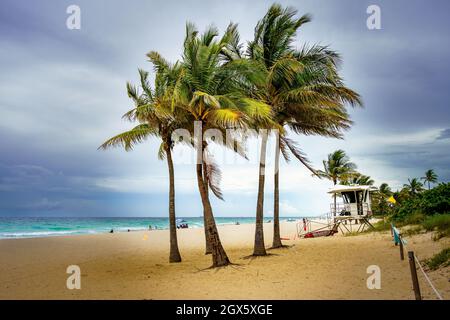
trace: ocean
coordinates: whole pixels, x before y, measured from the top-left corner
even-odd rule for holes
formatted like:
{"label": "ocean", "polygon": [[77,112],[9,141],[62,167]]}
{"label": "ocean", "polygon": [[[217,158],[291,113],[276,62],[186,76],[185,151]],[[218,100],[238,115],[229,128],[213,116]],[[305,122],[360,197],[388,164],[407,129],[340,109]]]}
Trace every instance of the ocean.
{"label": "ocean", "polygon": [[[73,235],[107,233],[112,229],[116,232],[122,232],[144,230],[148,230],[150,225],[154,229],[168,229],[168,218],[147,218],[143,217],[99,218],[82,217],[78,218],[32,217],[0,217],[0,239],[26,238]],[[223,225],[240,223],[241,224],[255,223],[255,217],[215,217],[217,225]],[[189,228],[203,228],[203,217],[183,217],[176,220],[184,220],[179,222],[188,224]],[[294,220],[298,220],[302,218],[298,217],[290,217],[288,218],[280,218],[281,221]],[[273,219],[269,217],[263,221],[267,222]]]}

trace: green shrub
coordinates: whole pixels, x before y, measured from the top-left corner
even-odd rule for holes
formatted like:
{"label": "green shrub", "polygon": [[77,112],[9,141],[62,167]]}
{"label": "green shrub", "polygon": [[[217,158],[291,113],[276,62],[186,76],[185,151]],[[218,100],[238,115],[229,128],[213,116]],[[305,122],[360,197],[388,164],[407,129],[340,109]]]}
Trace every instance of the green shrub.
{"label": "green shrub", "polygon": [[419,194],[415,196],[407,199],[401,202],[403,203],[396,205],[395,210],[394,208],[393,220],[397,222],[401,222],[405,221],[409,217],[413,215],[419,214],[423,213],[422,212],[420,208],[420,202],[421,198]]}
{"label": "green shrub", "polygon": [[423,192],[421,197],[420,206],[423,213],[427,215],[442,214],[450,214],[450,183],[442,183],[430,190]]}
{"label": "green shrub", "polygon": [[450,183],[442,183],[432,189],[425,191],[415,195],[409,195],[404,194],[399,199],[393,210],[392,220],[398,223],[415,224],[422,222],[424,220],[424,216],[443,215],[450,214]]}
{"label": "green shrub", "polygon": [[434,256],[430,259],[426,261],[426,264],[430,269],[435,270],[439,268],[440,266],[444,266],[445,267],[450,265],[450,248],[446,248]]}
{"label": "green shrub", "polygon": [[386,216],[391,214],[393,210],[391,206],[383,196],[378,194],[375,194],[372,200],[372,204],[371,206],[374,216]]}

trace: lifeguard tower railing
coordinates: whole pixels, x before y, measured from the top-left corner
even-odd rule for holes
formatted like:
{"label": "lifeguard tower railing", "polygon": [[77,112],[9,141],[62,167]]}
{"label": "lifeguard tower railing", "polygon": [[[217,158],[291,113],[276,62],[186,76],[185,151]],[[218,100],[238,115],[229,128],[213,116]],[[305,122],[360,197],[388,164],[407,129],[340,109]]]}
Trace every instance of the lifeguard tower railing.
{"label": "lifeguard tower railing", "polygon": [[369,205],[366,203],[357,204],[337,203],[335,208],[334,203],[330,203],[330,208],[331,216],[336,217],[354,217],[365,216],[369,216],[373,213],[369,210]]}

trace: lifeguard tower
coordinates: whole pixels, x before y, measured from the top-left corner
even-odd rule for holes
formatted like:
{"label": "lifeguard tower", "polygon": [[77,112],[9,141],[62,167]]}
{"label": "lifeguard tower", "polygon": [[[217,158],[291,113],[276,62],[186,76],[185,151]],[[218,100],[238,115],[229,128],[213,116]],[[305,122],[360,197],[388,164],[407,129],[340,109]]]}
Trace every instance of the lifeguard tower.
{"label": "lifeguard tower", "polygon": [[[354,231],[359,232],[364,230],[366,226],[370,228],[373,228],[369,221],[370,217],[372,216],[371,201],[371,192],[378,190],[375,187],[366,185],[336,185],[327,192],[332,195],[334,201],[330,205],[330,211],[334,222],[342,222],[339,224],[350,232]],[[357,224],[357,230],[354,230]],[[339,198],[342,202],[338,201]]]}
{"label": "lifeguard tower", "polygon": [[[371,203],[371,192],[377,191],[376,187],[364,185],[336,185],[327,192],[332,195],[333,202],[330,205],[330,213],[316,219],[304,218],[302,222],[297,223],[297,234],[299,238],[311,238],[327,236],[332,236],[340,231],[343,233],[350,232],[361,232],[368,228],[373,228],[369,221],[372,214]],[[316,226],[315,230],[312,226]]]}

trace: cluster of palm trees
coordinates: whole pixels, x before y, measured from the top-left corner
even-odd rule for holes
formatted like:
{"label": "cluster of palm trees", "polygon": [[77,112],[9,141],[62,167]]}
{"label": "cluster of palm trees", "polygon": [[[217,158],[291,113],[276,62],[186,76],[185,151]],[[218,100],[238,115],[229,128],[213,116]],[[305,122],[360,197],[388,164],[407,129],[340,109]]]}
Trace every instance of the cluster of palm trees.
{"label": "cluster of palm trees", "polygon": [[[323,170],[317,170],[316,174],[321,177],[328,179],[333,182],[334,185],[338,184],[347,185],[374,185],[375,181],[370,176],[362,174],[357,171],[357,166],[355,163],[351,162],[344,150],[339,149],[329,154],[326,160],[323,160]],[[410,192],[415,193],[422,191],[424,185],[421,180],[425,182],[430,190],[431,188],[431,183],[438,183],[438,177],[432,168],[425,172],[424,177],[418,178],[408,179],[408,184],[404,184],[404,188],[408,189]],[[390,190],[389,186],[385,183],[382,183],[378,189],[382,192]]]}
{"label": "cluster of palm trees", "polygon": [[[347,105],[356,106],[362,105],[359,95],[344,85],[342,78],[338,75],[339,55],[327,47],[317,45],[305,46],[298,50],[294,45],[298,30],[311,19],[307,14],[298,18],[296,9],[273,4],[256,26],[253,40],[243,44],[240,39],[236,24],[230,24],[221,38],[216,27],[210,26],[201,34],[192,23],[187,23],[181,61],[169,63],[155,51],[146,55],[154,67],[155,77],[154,84],[150,85],[148,72],[139,69],[140,88],[127,83],[128,96],[134,101],[134,108],[125,114],[124,118],[139,124],[132,129],[113,137],[102,144],[100,148],[122,146],[128,151],[151,136],[161,140],[158,157],[167,161],[169,173],[169,196],[170,262],[181,262],[177,241],[175,215],[174,167],[172,157],[172,151],[176,143],[183,143],[195,148],[197,160],[195,166],[198,186],[203,208],[206,253],[211,253],[213,267],[229,265],[230,261],[221,243],[210,201],[210,190],[217,198],[224,198],[220,189],[220,169],[213,160],[208,147],[209,142],[220,143],[245,157],[245,140],[231,145],[219,139],[213,141],[205,139],[205,133],[209,128],[224,132],[229,128],[256,131],[261,141],[255,237],[253,256],[266,255],[263,230],[263,219],[265,174],[265,163],[269,130],[276,130],[275,170],[274,175],[274,229],[273,248],[281,247],[279,219],[279,159],[281,154],[288,162],[291,154],[316,175],[323,175],[313,169],[297,144],[287,136],[289,132],[297,134],[342,138],[342,132],[350,127],[352,123],[346,109]],[[174,139],[174,132],[181,129],[188,131],[190,139]],[[330,176],[336,173],[330,168]]]}
{"label": "cluster of palm trees", "polygon": [[[438,182],[438,177],[436,173],[435,173],[433,169],[430,169],[425,172],[424,176],[420,178],[421,179],[417,178],[408,179],[408,183],[403,185],[403,189],[405,190],[412,195],[415,195],[419,193],[424,190],[424,184],[428,184],[427,185],[429,191],[431,188],[431,184],[434,184]],[[420,182],[423,181],[424,183]]]}
{"label": "cluster of palm trees", "polygon": [[394,192],[386,183],[381,184],[376,195],[374,203],[374,211],[376,214],[385,215],[392,213],[392,209],[396,206],[400,206],[408,199],[416,198],[424,191],[424,182],[428,185],[428,190],[432,189],[431,188],[431,184],[436,184],[438,181],[438,177],[434,170],[430,169],[425,172],[424,177],[420,178],[416,178],[408,179],[408,183],[404,184],[402,188]]}

